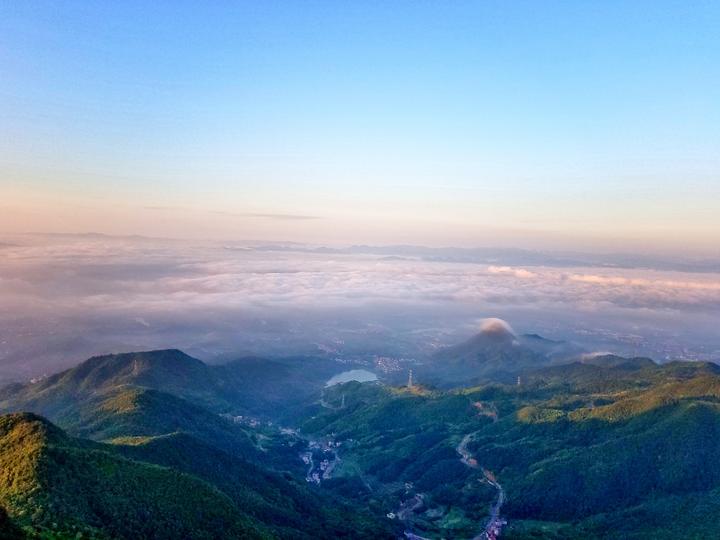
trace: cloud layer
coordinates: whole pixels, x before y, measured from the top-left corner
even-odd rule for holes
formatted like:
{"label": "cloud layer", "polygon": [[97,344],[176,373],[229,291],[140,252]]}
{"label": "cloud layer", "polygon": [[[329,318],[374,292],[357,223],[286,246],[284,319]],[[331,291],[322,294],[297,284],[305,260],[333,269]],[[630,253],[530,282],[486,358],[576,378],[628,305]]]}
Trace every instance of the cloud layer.
{"label": "cloud layer", "polygon": [[23,236],[6,240],[0,252],[0,376],[15,378],[75,362],[92,353],[166,346],[184,347],[206,359],[219,359],[242,353],[281,354],[331,349],[340,354],[360,354],[362,350],[414,355],[477,330],[480,319],[495,315],[508,320],[520,331],[539,332],[554,338],[579,340],[590,347],[651,354],[657,357],[711,358],[720,349],[714,330],[720,311],[720,274],[636,269],[570,268],[436,261],[368,253],[288,251],[187,242],[93,236]]}

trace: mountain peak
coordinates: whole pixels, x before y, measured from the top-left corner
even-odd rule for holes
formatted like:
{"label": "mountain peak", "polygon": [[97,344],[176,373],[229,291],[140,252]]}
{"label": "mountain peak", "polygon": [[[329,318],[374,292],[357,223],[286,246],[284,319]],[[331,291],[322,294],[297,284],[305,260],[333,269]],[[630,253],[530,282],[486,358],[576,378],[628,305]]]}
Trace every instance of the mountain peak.
{"label": "mountain peak", "polygon": [[143,351],[94,356],[79,365],[78,368],[88,364],[89,366],[106,363],[117,364],[126,364],[130,362],[136,363],[140,362],[152,365],[172,364],[177,365],[205,365],[199,360],[190,356],[178,349],[161,349],[157,350]]}
{"label": "mountain peak", "polygon": [[514,375],[520,371],[546,365],[549,360],[544,354],[537,352],[523,344],[509,324],[501,319],[491,318],[482,320],[478,333],[465,342],[438,350],[432,355],[432,363],[428,368],[429,376],[445,384],[465,384],[469,381],[482,380],[495,380],[508,382],[514,379]]}
{"label": "mountain peak", "polygon": [[502,319],[498,318],[485,318],[481,322],[479,335],[503,341],[515,339],[516,335],[509,323]]}
{"label": "mountain peak", "polygon": [[57,441],[65,438],[64,432],[43,417],[29,412],[20,412],[0,416],[0,445],[6,447],[12,443],[20,443],[26,445],[32,443],[44,443],[50,441]]}
{"label": "mountain peak", "polygon": [[0,400],[0,410],[31,410],[54,418],[67,407],[71,407],[77,400],[93,395],[101,395],[123,386],[150,388],[184,397],[191,396],[202,402],[214,398],[216,378],[206,364],[176,349],[149,351],[95,356],[70,369],[36,383],[29,383],[11,388]]}
{"label": "mountain peak", "polygon": [[206,367],[204,363],[192,357],[177,349],[168,349],[105,355],[92,357],[74,368],[65,372],[65,377],[82,383],[95,385],[99,382],[111,380],[124,379],[124,382],[157,376],[174,378],[180,376],[202,372]]}

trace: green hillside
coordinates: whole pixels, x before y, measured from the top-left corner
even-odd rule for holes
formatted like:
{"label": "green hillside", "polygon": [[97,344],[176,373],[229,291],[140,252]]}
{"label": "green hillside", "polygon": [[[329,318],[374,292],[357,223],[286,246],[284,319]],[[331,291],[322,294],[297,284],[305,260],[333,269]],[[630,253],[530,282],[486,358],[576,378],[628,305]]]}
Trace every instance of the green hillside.
{"label": "green hillside", "polygon": [[419,375],[436,385],[445,387],[464,386],[474,383],[492,381],[510,383],[516,378],[518,373],[543,367],[551,363],[550,357],[546,355],[544,350],[538,347],[532,348],[508,331],[482,332],[468,340],[457,345],[441,349],[433,355],[432,361],[418,370]]}
{"label": "green hillside", "polygon": [[296,358],[270,359],[251,357],[216,366],[208,365],[177,350],[159,350],[93,357],[70,369],[34,383],[15,384],[0,388],[0,411],[29,410],[50,418],[62,425],[70,427],[77,412],[77,402],[101,400],[107,394],[113,394],[123,387],[135,387],[153,390],[178,397],[214,412],[241,414],[249,413],[261,417],[274,416],[281,410],[301,403],[318,393],[331,376],[346,369],[332,361],[319,358]]}
{"label": "green hillside", "polygon": [[159,464],[202,478],[229,496],[237,506],[265,524],[278,538],[301,539],[355,537],[393,538],[397,530],[386,520],[379,520],[363,508],[353,507],[340,499],[331,497],[321,491],[309,489],[306,482],[287,473],[278,473],[245,461],[185,434],[174,434],[166,436],[150,438],[131,445],[117,445],[118,451],[133,459]]}
{"label": "green hillside", "polygon": [[[291,359],[273,362],[250,358],[224,366],[210,367],[175,350],[96,358],[40,383],[8,387],[0,392],[3,409],[27,408],[46,413],[70,434],[95,441],[73,438],[41,418],[25,414],[5,415],[1,461],[3,486],[0,505],[10,516],[3,529],[17,536],[17,528],[49,538],[81,532],[87,537],[154,538],[154,526],[182,538],[266,537],[309,540],[313,538],[397,538],[406,530],[430,539],[465,539],[480,535],[503,486],[500,516],[509,520],[503,538],[707,538],[719,533],[711,518],[720,506],[720,368],[714,364],[673,362],[659,366],[649,359],[594,356],[559,366],[505,335],[472,339],[444,359],[459,378],[469,365],[466,383],[445,391],[424,385],[426,372],[418,370],[414,388],[352,382],[326,388],[320,383],[337,367],[322,361]],[[306,482],[306,475],[325,460],[335,461],[318,485]],[[504,384],[498,367],[515,351],[513,379]],[[495,382],[468,386],[486,366]],[[555,351],[563,345],[533,337],[531,345]],[[247,416],[247,411],[265,411],[257,420]],[[302,384],[296,393],[291,390],[294,379]],[[278,421],[295,430],[279,429]]]}
{"label": "green hillside", "polygon": [[271,537],[260,523],[239,511],[228,497],[199,479],[164,467],[141,463],[123,458],[111,447],[75,440],[42,418],[31,414],[14,414],[0,417],[0,502],[14,521],[32,535],[63,538],[82,533],[83,537],[138,539],[145,538],[261,538]]}
{"label": "green hillside", "polygon": [[[213,369],[177,351],[154,352],[93,358],[78,367],[36,384],[16,385],[4,391],[3,408],[11,410],[33,407],[35,411],[47,413],[72,435],[114,444],[102,446],[104,452],[141,462],[163,466],[205,482],[226,495],[235,512],[252,520],[266,533],[279,538],[322,538],[353,537],[359,534],[391,538],[398,532],[395,527],[363,508],[353,508],[340,498],[331,498],[310,488],[302,477],[304,467],[299,457],[300,449],[289,444],[303,444],[281,436],[276,430],[252,429],[237,423],[219,413],[228,406],[222,397],[233,393],[221,390],[216,382],[196,381],[195,377],[215,377]],[[162,380],[162,374],[179,366],[192,377],[176,375],[170,382]],[[237,365],[224,368],[240,377]],[[151,388],[151,384],[176,393],[177,395]],[[292,376],[293,369],[289,368],[282,380]],[[254,360],[241,366],[258,366]],[[226,373],[225,384],[232,378]],[[134,371],[133,364],[142,366]]]}
{"label": "green hillside", "polygon": [[72,410],[76,401],[100,395],[123,386],[134,386],[152,389],[190,399],[201,404],[218,406],[224,404],[217,388],[217,382],[211,369],[203,363],[177,350],[162,350],[139,353],[131,353],[93,357],[73,368],[49,377],[34,384],[16,385],[0,390],[0,409],[17,408],[35,411],[50,418],[59,418],[73,414]]}
{"label": "green hillside", "polygon": [[71,369],[38,382],[0,388],[0,412],[30,411],[46,417],[73,435],[100,441],[131,437],[151,437],[178,432],[187,433],[207,443],[249,460],[271,460],[275,458],[258,452],[256,434],[226,418],[226,413],[245,414],[249,411],[263,412],[259,417],[277,416],[294,403],[301,403],[319,393],[329,375],[340,369],[333,363],[308,359],[305,365],[299,358],[273,361],[254,358],[243,359],[223,366],[209,366],[176,350],[167,350],[94,357]]}
{"label": "green hillside", "polygon": [[150,437],[179,432],[191,434],[199,439],[247,459],[257,459],[259,454],[251,437],[244,429],[227,419],[178,397],[158,391],[143,388],[122,386],[97,398],[93,397],[83,402],[78,402],[72,409],[74,414],[63,419],[63,426],[75,435],[103,441],[112,441],[119,438],[134,437]]}
{"label": "green hillside", "polygon": [[[661,526],[659,522],[642,522],[642,512],[657,512],[661,500],[671,501],[679,513],[684,500],[703,500],[705,517],[716,502],[720,479],[720,379],[714,366],[704,364],[659,366],[644,359],[607,358],[588,363],[538,369],[522,386],[493,385],[447,392],[432,392],[417,388],[412,391],[349,383],[332,391],[344,394],[346,406],[343,410],[322,410],[304,424],[304,429],[320,434],[333,432],[338,440],[348,441],[345,457],[376,491],[387,491],[387,506],[399,505],[408,494],[392,487],[400,482],[413,484],[413,490],[424,493],[424,509],[409,520],[424,537],[464,538],[483,519],[493,495],[479,483],[478,470],[462,465],[457,449],[462,438],[467,435],[467,448],[480,467],[493,471],[508,493],[503,512],[514,526],[507,529],[507,537],[640,538]],[[622,519],[628,522],[618,534],[614,522]],[[676,523],[663,526],[680,533],[684,527]],[[694,531],[711,530],[694,523]]]}

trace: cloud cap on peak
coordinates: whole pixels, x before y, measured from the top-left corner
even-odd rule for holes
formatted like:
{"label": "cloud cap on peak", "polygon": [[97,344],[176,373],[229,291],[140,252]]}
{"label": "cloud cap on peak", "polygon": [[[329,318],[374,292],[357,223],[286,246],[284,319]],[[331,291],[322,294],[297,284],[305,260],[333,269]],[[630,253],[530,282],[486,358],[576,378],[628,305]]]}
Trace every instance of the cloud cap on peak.
{"label": "cloud cap on peak", "polygon": [[490,336],[499,336],[497,337],[505,336],[515,338],[516,336],[515,332],[508,322],[499,318],[485,318],[480,321],[480,334]]}

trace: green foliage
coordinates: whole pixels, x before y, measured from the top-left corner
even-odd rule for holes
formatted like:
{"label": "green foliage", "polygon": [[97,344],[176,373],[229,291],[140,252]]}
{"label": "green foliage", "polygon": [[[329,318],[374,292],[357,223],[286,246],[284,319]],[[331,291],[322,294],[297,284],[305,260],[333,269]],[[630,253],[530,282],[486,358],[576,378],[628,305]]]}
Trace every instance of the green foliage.
{"label": "green foliage", "polygon": [[[161,537],[165,534],[178,538],[266,536],[299,539],[364,536],[395,538],[399,531],[389,521],[313,489],[287,472],[273,472],[273,466],[302,470],[297,450],[262,430],[249,430],[218,413],[233,407],[255,407],[259,403],[283,399],[279,395],[242,395],[243,389],[288,385],[298,372],[299,359],[274,362],[248,359],[224,367],[210,367],[175,350],[92,358],[75,368],[36,384],[16,385],[0,391],[0,404],[7,409],[26,407],[49,414],[72,434],[114,444],[100,445],[69,437],[47,421],[30,422],[55,434],[63,444],[41,444],[41,450],[17,454],[25,460],[14,468],[31,479],[14,490],[18,497],[13,515],[36,535],[49,538],[66,534],[103,537],[109,535],[121,538]],[[327,364],[319,362],[319,374],[303,375],[313,393],[326,378]],[[130,489],[134,483],[148,497],[154,492],[145,483],[162,490],[154,507]],[[184,517],[183,512],[194,512],[199,516],[223,515],[206,525]],[[176,516],[172,519],[193,528],[192,532],[164,525],[171,509]],[[55,483],[36,483],[40,470],[48,470]],[[199,495],[204,491],[214,494],[199,501],[185,496],[185,490]],[[189,505],[174,509],[173,491],[178,500],[188,499]],[[67,485],[69,492],[44,489],[48,486]],[[173,486],[183,482],[200,484],[203,488]],[[158,520],[145,520],[142,514],[152,511]],[[109,486],[127,486],[129,490],[116,493]],[[287,392],[294,400],[302,399],[303,392]],[[264,364],[265,382],[256,381]],[[35,455],[47,467],[34,466]],[[246,368],[250,376],[244,381],[240,375]],[[164,530],[154,537],[149,528]],[[91,493],[99,502],[89,504]],[[11,474],[14,483],[23,475]],[[158,475],[171,475],[163,480]]]}
{"label": "green foliage", "polygon": [[210,366],[177,350],[154,351],[111,355],[94,357],[73,368],[51,376],[39,382],[24,385],[14,384],[0,389],[0,412],[29,410],[52,419],[64,427],[72,422],[79,402],[84,402],[113,393],[126,386],[154,390],[178,397],[214,412],[250,413],[259,416],[265,416],[281,407],[300,403],[319,392],[328,378],[337,372],[337,364],[331,361],[315,358],[290,358],[270,360],[261,358],[246,358],[224,365]]}
{"label": "green foliage", "polygon": [[[331,367],[323,361],[246,359],[226,366],[212,368],[175,350],[100,357],[35,385],[15,385],[0,391],[0,408],[24,407],[47,414],[71,434],[114,443],[110,445],[72,438],[53,425],[33,415],[0,416],[0,503],[10,518],[0,511],[0,530],[46,538],[66,538],[81,533],[87,538],[242,538],[395,538],[405,525],[429,538],[466,538],[479,534],[497,492],[483,478],[483,469],[492,470],[508,496],[501,513],[511,522],[502,535],[507,538],[706,538],[720,535],[714,520],[720,509],[720,368],[708,363],[672,363],[659,366],[644,358],[596,357],[572,364],[538,368],[536,354],[524,347],[510,359],[508,343],[469,342],[446,358],[449,375],[458,376],[470,365],[473,379],[482,381],[484,368],[497,380],[522,371],[522,385],[496,383],[447,391],[397,388],[353,382],[322,389]],[[227,411],[253,411],[300,426],[303,436],[340,440],[341,464],[319,488],[305,483],[297,439],[284,438],[268,427],[249,430],[220,416]],[[382,517],[422,493],[422,505],[402,523]],[[462,463],[458,451],[461,440],[479,467]]]}
{"label": "green foliage", "polygon": [[270,536],[259,523],[238,511],[227,497],[199,479],[162,467],[131,461],[119,456],[112,447],[75,441],[42,418],[28,414],[0,416],[0,501],[14,520],[39,535],[73,535],[80,533],[85,537],[138,539],[143,538],[189,538],[206,539],[234,537],[241,538],[261,538]]}
{"label": "green foliage", "polygon": [[273,472],[232,455],[185,434],[175,434],[150,439],[144,442],[134,441],[133,446],[119,446],[117,450],[134,459],[163,465],[201,478],[215,486],[231,498],[236,506],[263,523],[278,537],[299,539],[334,538],[357,535],[392,538],[392,529],[384,527],[384,522],[379,522],[363,509],[352,508],[339,500],[332,500],[323,494],[308,489],[306,482],[296,480],[288,474]]}
{"label": "green foliage", "polygon": [[77,416],[65,422],[64,427],[75,435],[105,441],[126,437],[150,437],[179,432],[191,434],[195,437],[247,459],[259,459],[259,453],[251,436],[241,427],[229,420],[180,398],[159,391],[142,388],[123,386],[98,398],[93,397],[76,406]]}
{"label": "green foliage", "polygon": [[[480,519],[487,507],[470,501],[467,493],[479,493],[478,475],[460,463],[455,449],[461,434],[474,433],[468,446],[480,465],[494,471],[507,491],[508,500],[503,510],[513,524],[519,520],[526,525],[506,531],[509,538],[607,538],[621,514],[628,522],[623,524],[623,535],[640,538],[649,530],[656,532],[659,525],[644,521],[642,513],[658,507],[660,501],[694,500],[698,492],[714,493],[720,484],[720,382],[715,368],[706,364],[657,366],[644,359],[625,360],[610,356],[591,363],[541,369],[522,386],[491,386],[419,396],[388,390],[369,393],[363,389],[345,386],[346,402],[359,404],[342,411],[323,411],[303,427],[355,441],[345,450],[372,483],[390,486],[393,481],[414,482],[415,489],[426,493],[430,505],[459,508]],[[422,522],[429,534],[449,535],[447,521]],[[485,412],[492,404],[498,412],[497,422],[478,414],[478,401]],[[477,499],[487,505],[493,494]],[[687,530],[704,530],[700,525]]]}

